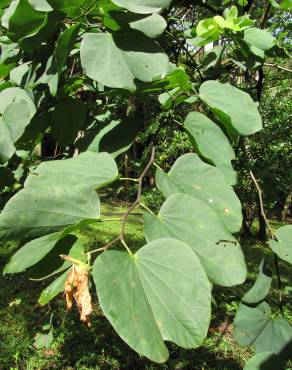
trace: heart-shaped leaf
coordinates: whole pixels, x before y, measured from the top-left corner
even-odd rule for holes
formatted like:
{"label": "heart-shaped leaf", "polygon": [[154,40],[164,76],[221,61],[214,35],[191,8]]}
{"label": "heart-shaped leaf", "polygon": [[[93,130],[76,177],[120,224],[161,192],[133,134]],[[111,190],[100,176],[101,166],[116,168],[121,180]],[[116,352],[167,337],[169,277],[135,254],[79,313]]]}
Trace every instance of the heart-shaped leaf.
{"label": "heart-shaped leaf", "polygon": [[165,362],[168,358],[168,351],[163,341],[171,341],[185,348],[195,348],[202,344],[207,333],[210,317],[210,285],[198,258],[187,245],[175,239],[166,238],[153,241],[140,249],[135,255],[117,251],[107,251],[96,259],[93,269],[93,275],[100,304],[104,313],[120,336],[137,352],[156,362]]}
{"label": "heart-shaped leaf", "polygon": [[269,240],[269,245],[273,251],[279,258],[292,264],[292,246],[291,242],[292,238],[292,225],[287,225],[278,229],[275,234],[277,239],[277,241],[273,240]]}
{"label": "heart-shaped leaf", "polygon": [[165,237],[174,237],[188,244],[198,256],[208,276],[213,283],[224,286],[231,286],[243,283],[246,277],[246,267],[243,254],[240,247],[237,242],[233,237],[226,229],[214,211],[201,201],[186,194],[173,194],[165,201],[160,210],[158,215],[145,214],[144,219],[144,230],[147,241],[151,241],[157,239]]}

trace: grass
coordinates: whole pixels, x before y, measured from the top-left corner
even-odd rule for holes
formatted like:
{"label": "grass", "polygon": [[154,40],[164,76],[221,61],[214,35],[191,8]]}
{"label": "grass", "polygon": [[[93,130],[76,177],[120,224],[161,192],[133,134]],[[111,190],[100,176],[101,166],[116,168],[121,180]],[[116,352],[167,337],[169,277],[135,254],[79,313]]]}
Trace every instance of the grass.
{"label": "grass", "polygon": [[[242,242],[249,272],[247,280],[244,285],[230,289],[216,287],[213,292],[216,304],[213,308],[213,316],[208,335],[203,346],[195,350],[186,350],[179,348],[173,344],[168,344],[170,352],[170,359],[166,364],[156,365],[135,353],[122,341],[102,314],[98,306],[97,297],[94,296],[95,305],[90,328],[85,327],[79,320],[76,309],[69,313],[66,312],[64,299],[61,294],[46,307],[40,307],[37,302],[40,291],[49,283],[45,282],[33,282],[26,279],[24,274],[18,274],[14,276],[4,276],[0,281],[1,300],[0,305],[0,369],[22,369],[29,370],[54,369],[79,370],[108,369],[177,369],[206,370],[240,370],[253,354],[253,349],[249,347],[240,348],[234,341],[232,335],[232,323],[240,298],[253,284],[263,252],[272,267],[272,254],[265,245],[249,240]],[[120,223],[112,221],[105,223],[99,223],[86,228],[79,236],[87,250],[97,248],[109,242],[118,234]],[[144,243],[142,216],[138,213],[130,217],[127,226],[127,243],[133,251],[141,247]],[[33,345],[35,334],[41,331],[44,325],[49,319],[53,312],[53,341],[48,348],[36,349]],[[102,210],[111,219],[117,219],[124,210],[120,205],[109,204]],[[13,243],[0,248],[0,266],[4,266],[15,247]],[[280,261],[280,268],[284,286],[291,285],[291,271],[286,263]],[[275,309],[278,296],[275,278],[269,302]],[[283,302],[288,305],[288,291],[283,297]],[[286,316],[291,319],[291,306],[290,311],[286,308]],[[281,223],[272,223],[272,228],[280,227]]]}

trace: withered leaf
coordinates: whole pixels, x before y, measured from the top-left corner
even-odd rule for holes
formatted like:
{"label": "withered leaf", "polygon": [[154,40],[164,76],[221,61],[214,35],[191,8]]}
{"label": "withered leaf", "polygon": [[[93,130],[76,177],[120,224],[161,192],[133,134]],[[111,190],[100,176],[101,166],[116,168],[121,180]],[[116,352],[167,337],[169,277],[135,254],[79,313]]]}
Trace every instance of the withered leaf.
{"label": "withered leaf", "polygon": [[71,269],[67,276],[65,284],[65,291],[67,307],[68,311],[72,308],[73,304],[73,298],[74,298],[78,308],[80,315],[80,320],[86,323],[90,327],[90,316],[92,312],[92,306],[91,297],[88,286],[89,280],[89,268],[85,265],[73,264]]}

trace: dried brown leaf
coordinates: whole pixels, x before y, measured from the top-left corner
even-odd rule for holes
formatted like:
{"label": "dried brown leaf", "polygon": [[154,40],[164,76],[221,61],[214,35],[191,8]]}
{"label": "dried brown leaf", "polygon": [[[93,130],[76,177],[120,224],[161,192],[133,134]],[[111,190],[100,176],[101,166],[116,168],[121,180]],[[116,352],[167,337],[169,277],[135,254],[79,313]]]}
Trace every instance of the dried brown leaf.
{"label": "dried brown leaf", "polygon": [[83,265],[73,264],[72,268],[68,274],[65,284],[65,292],[67,305],[67,309],[70,310],[73,304],[73,298],[74,298],[78,308],[80,315],[80,319],[86,323],[90,326],[90,316],[92,312],[92,307],[91,296],[89,290],[89,271],[88,267]]}

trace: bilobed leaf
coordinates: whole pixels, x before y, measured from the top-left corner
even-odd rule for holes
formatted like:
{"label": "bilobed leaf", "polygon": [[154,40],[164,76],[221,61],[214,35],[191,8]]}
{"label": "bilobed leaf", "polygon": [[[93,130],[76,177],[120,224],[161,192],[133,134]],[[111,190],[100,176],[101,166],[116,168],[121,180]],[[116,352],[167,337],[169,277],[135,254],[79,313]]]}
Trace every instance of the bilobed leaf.
{"label": "bilobed leaf", "polygon": [[62,184],[64,186],[76,185],[80,183],[87,185],[93,188],[101,187],[115,180],[118,175],[118,170],[115,162],[111,155],[107,153],[95,153],[88,151],[70,159],[42,162],[27,178],[25,182],[25,187],[34,188],[52,185]]}
{"label": "bilobed leaf", "polygon": [[201,345],[207,333],[210,317],[210,285],[199,260],[189,247],[177,239],[166,238],[154,241],[144,246],[134,255],[116,251],[107,251],[96,259],[93,269],[93,275],[99,300],[102,310],[122,339],[137,352],[156,362],[165,362],[168,358],[168,351],[163,340],[171,341],[184,348],[195,348]]}
{"label": "bilobed leaf", "polygon": [[187,130],[190,134],[193,140],[193,142],[198,153],[211,162],[224,174],[229,184],[234,185],[236,181],[236,174],[232,167],[231,162],[235,157],[234,151],[226,136],[216,124],[203,114],[198,112],[190,112],[187,116],[184,125]]}
{"label": "bilobed leaf", "polygon": [[113,0],[112,2],[134,13],[143,14],[155,13],[160,11],[164,8],[168,7],[171,1],[172,0],[140,0],[136,1],[128,0]]}
{"label": "bilobed leaf", "polygon": [[273,318],[270,307],[266,302],[264,302],[254,308],[252,308],[240,303],[234,322],[234,336],[239,345],[244,346],[254,344],[255,346],[256,353],[267,352],[271,352],[275,354],[279,354],[283,351],[289,353],[289,349],[288,346],[292,347],[292,328],[288,321],[282,317]]}
{"label": "bilobed leaf", "polygon": [[269,245],[273,251],[278,257],[287,262],[291,264],[292,264],[292,225],[285,225],[277,230],[275,233],[277,240],[278,241],[269,239]]}
{"label": "bilobed leaf", "polygon": [[263,270],[264,266],[264,260],[262,260],[259,267],[259,272],[256,280],[252,288],[242,297],[242,301],[249,304],[259,303],[261,301],[267,296],[271,287],[272,279],[273,278],[265,274]]}
{"label": "bilobed leaf", "polygon": [[64,291],[65,282],[67,277],[68,271],[65,271],[64,273],[59,276],[49,285],[42,291],[40,296],[38,300],[38,303],[42,306],[46,305],[46,304],[60,293]]}
{"label": "bilobed leaf", "polygon": [[67,97],[56,105],[55,109],[52,115],[52,133],[56,141],[63,147],[73,144],[79,132],[84,124],[86,120],[87,108],[85,103],[79,99],[75,99],[71,97]]}
{"label": "bilobed leaf", "polygon": [[271,352],[262,352],[252,357],[246,364],[243,370],[276,370],[274,369],[282,370],[283,368],[280,364],[278,359],[276,355]]}
{"label": "bilobed leaf", "polygon": [[157,187],[161,190],[166,198],[175,193],[186,193],[200,200],[213,209],[221,220],[227,229],[232,233],[238,232],[241,228],[242,220],[241,203],[230,185],[229,186],[224,176],[217,168],[202,161],[197,154],[189,153],[178,158],[167,175],[164,171],[158,169],[156,173],[156,181]]}
{"label": "bilobed leaf", "polygon": [[174,237],[189,245],[198,256],[208,276],[213,283],[224,286],[231,286],[243,283],[246,277],[246,267],[243,254],[239,245],[232,235],[228,232],[214,211],[201,201],[186,194],[172,194],[163,204],[157,216],[148,213],[144,215],[144,230],[147,241],[152,241],[156,239],[168,237]]}
{"label": "bilobed leaf", "polygon": [[67,29],[59,36],[56,47],[55,52],[56,66],[57,64],[58,73],[60,74],[66,62],[67,57],[72,49],[77,38],[80,27],[80,23],[77,23],[71,27]]}
{"label": "bilobed leaf", "polygon": [[82,41],[80,50],[81,56],[81,64],[87,76],[106,86],[116,88],[123,88],[132,91],[136,89],[134,81],[137,79],[146,82],[150,82],[156,78],[162,78],[166,75],[168,66],[168,58],[158,44],[141,32],[134,30],[116,31],[112,35],[103,33],[97,34],[87,34]]}
{"label": "bilobed leaf", "polygon": [[227,83],[223,84],[217,81],[206,81],[201,85],[199,93],[200,98],[205,102],[218,117],[227,128],[233,127],[240,135],[250,135],[262,129],[262,124],[261,117],[258,111],[256,104],[247,93]]}
{"label": "bilobed leaf", "polygon": [[94,189],[88,185],[81,185],[69,186],[61,183],[58,185],[50,185],[39,187],[31,187],[23,189],[8,201],[0,215],[0,240],[15,240],[25,238],[33,238],[64,229],[67,225],[73,225],[78,223],[85,219],[99,218],[99,199]]}
{"label": "bilobed leaf", "polygon": [[275,45],[275,39],[270,32],[257,28],[249,28],[244,31],[244,41],[245,41],[250,45],[259,49],[263,50],[267,50],[271,48]]}

